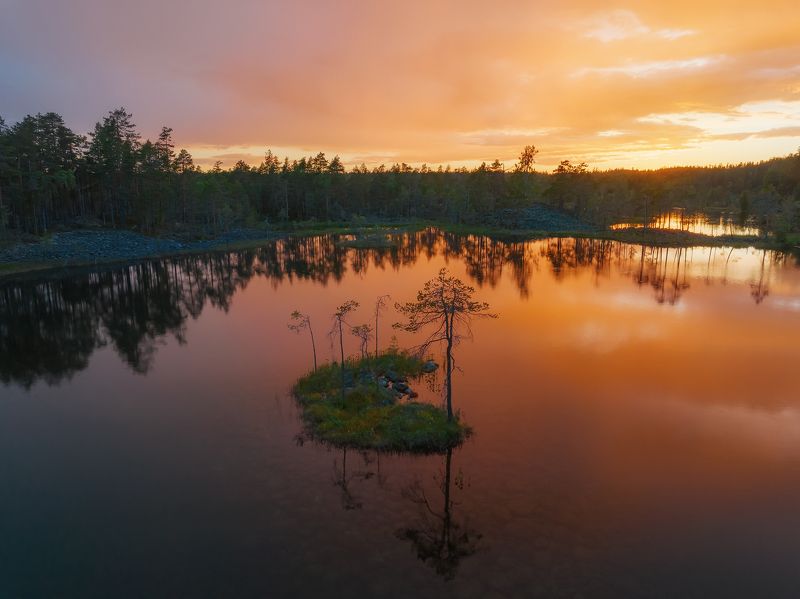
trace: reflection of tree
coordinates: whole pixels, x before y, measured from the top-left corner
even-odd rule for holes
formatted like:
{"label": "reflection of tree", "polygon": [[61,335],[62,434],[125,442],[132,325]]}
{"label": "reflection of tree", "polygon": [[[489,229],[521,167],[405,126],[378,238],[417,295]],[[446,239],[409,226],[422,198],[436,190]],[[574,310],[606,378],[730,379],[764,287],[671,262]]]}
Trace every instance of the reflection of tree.
{"label": "reflection of tree", "polygon": [[347,476],[347,449],[345,448],[342,455],[341,473],[339,473],[336,462],[334,460],[334,484],[340,488],[341,492],[342,507],[346,510],[362,509],[362,502],[355,497],[350,487],[350,483],[354,475]]}
{"label": "reflection of tree", "polygon": [[96,335],[97,319],[90,303],[80,299],[81,291],[75,281],[60,285],[49,281],[27,286],[24,290],[14,286],[0,287],[0,379],[5,383],[16,382],[27,388],[40,379],[51,385],[87,367],[89,357],[97,347],[103,345],[104,340]]}
{"label": "reflection of tree", "polygon": [[0,379],[7,383],[13,381],[29,388],[38,379],[53,385],[86,367],[90,356],[98,348],[110,343],[120,356],[135,372],[144,373],[150,368],[158,343],[169,334],[184,344],[185,322],[189,317],[197,318],[206,302],[226,310],[234,291],[243,286],[252,274],[253,253],[244,252],[239,254],[223,254],[152,261],[119,268],[74,274],[68,278],[39,281],[25,279],[0,285]]}
{"label": "reflection of tree", "polygon": [[[624,269],[638,285],[650,284],[659,303],[676,303],[688,287],[688,271],[692,262],[686,250],[630,245],[608,240],[563,238],[534,241],[507,241],[472,235],[465,236],[428,229],[399,235],[395,246],[374,248],[348,248],[338,243],[339,236],[327,235],[277,240],[257,249],[150,261],[122,267],[105,267],[92,272],[82,271],[64,277],[28,278],[0,282],[0,381],[17,383],[29,388],[37,379],[53,385],[86,367],[92,352],[108,343],[135,372],[148,372],[160,344],[168,335],[184,343],[186,321],[197,318],[207,304],[228,311],[233,294],[253,277],[266,277],[276,286],[284,281],[307,280],[323,285],[340,281],[348,271],[364,275],[371,268],[396,269],[414,264],[420,256],[463,260],[469,277],[477,286],[498,284],[507,271],[523,298],[529,295],[533,273],[546,264],[559,279],[591,270],[598,278],[613,266]],[[771,265],[786,260],[787,255],[779,252],[764,253],[758,281],[750,289],[757,304],[767,298]],[[720,278],[725,283],[734,248],[729,249]],[[711,281],[712,260],[709,256],[705,280]]]}
{"label": "reflection of tree", "polygon": [[[652,280],[652,284],[656,292],[656,299],[658,303],[676,304],[685,290],[690,286],[686,279],[686,261],[688,249],[678,247],[670,263],[670,248],[663,249],[664,256],[662,261],[662,247],[656,253],[655,266],[656,275]],[[681,277],[681,269],[683,265],[683,277]]]}
{"label": "reflection of tree", "polygon": [[756,304],[760,304],[765,299],[769,292],[765,275],[766,270],[765,266],[767,254],[767,250],[762,250],[762,257],[760,265],[759,276],[758,281],[750,284],[751,294]]}
{"label": "reflection of tree", "polygon": [[[334,472],[333,481],[334,485],[340,488],[342,508],[346,510],[362,509],[363,505],[362,501],[354,493],[351,484],[354,480],[366,481],[376,478],[379,487],[384,487],[387,478],[381,473],[380,462],[380,454],[376,453],[373,457],[366,451],[358,451],[363,461],[363,469],[348,472],[348,448],[343,448],[342,453],[341,470],[336,459],[334,461]],[[372,469],[372,463],[376,463],[376,470]]]}
{"label": "reflection of tree", "polygon": [[419,559],[428,564],[441,576],[447,580],[452,580],[455,576],[461,560],[476,552],[482,535],[471,528],[466,521],[461,522],[454,515],[455,502],[452,496],[452,486],[460,490],[464,490],[464,477],[460,470],[453,480],[452,473],[452,448],[445,453],[445,472],[438,477],[438,489],[442,495],[441,509],[430,500],[421,484],[417,481],[403,490],[403,496],[419,506],[419,520],[411,526],[397,530],[397,537],[411,542]]}

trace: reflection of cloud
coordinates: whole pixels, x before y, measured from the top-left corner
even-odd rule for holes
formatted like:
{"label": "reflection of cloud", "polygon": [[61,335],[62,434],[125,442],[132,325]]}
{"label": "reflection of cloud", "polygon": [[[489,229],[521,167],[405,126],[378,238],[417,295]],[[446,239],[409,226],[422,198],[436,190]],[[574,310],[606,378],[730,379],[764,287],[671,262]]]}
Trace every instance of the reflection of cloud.
{"label": "reflection of cloud", "polygon": [[735,437],[737,445],[752,447],[755,442],[764,450],[797,458],[800,445],[800,411],[792,407],[796,402],[794,397],[774,397],[762,403],[755,398],[746,405],[735,405],[727,402],[723,405],[698,403],[697,401],[672,399],[662,401],[664,413],[683,420],[687,429],[702,429],[706,434]]}
{"label": "reflection of cloud", "polygon": [[773,297],[768,304],[773,308],[796,312],[800,312],[800,297]]}
{"label": "reflection of cloud", "polygon": [[566,332],[565,341],[597,353],[605,354],[616,350],[623,346],[637,342],[653,340],[663,336],[663,331],[657,325],[648,323],[637,326],[618,321],[613,324],[599,321],[590,321],[581,324]]}

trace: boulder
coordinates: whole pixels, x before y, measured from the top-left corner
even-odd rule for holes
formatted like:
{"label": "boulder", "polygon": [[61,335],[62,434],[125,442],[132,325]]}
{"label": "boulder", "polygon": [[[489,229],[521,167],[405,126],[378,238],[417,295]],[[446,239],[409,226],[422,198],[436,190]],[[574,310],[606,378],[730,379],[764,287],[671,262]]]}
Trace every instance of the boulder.
{"label": "boulder", "polygon": [[423,365],[421,370],[425,373],[429,373],[433,372],[438,369],[438,364],[432,360],[427,360]]}
{"label": "boulder", "polygon": [[390,381],[394,383],[398,382],[402,379],[401,378],[395,371],[391,370],[387,370],[385,374],[386,378]]}

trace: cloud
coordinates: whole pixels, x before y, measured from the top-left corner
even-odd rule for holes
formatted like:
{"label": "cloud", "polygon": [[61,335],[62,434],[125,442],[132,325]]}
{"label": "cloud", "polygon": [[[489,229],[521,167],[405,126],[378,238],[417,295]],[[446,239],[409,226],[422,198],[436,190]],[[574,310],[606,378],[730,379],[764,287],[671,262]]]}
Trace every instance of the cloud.
{"label": "cloud", "polygon": [[[11,123],[30,112],[56,110],[77,130],[85,133],[107,111],[122,104],[131,110],[144,135],[154,137],[164,123],[174,128],[176,142],[197,153],[198,162],[249,155],[256,164],[267,148],[295,158],[321,150],[340,154],[347,164],[393,162],[473,164],[496,159],[512,163],[523,144],[535,143],[543,168],[567,158],[585,160],[592,166],[656,166],[677,161],[708,163],[732,157],[750,161],[787,152],[791,140],[768,132],[797,126],[787,115],[769,117],[767,108],[758,108],[762,124],[735,112],[743,105],[800,101],[796,5],[784,0],[739,3],[735,11],[720,0],[636,3],[636,12],[622,10],[594,13],[597,4],[584,0],[542,5],[518,0],[505,0],[496,11],[475,0],[389,3],[346,0],[336,4],[317,0],[279,5],[272,0],[231,0],[223,6],[210,0],[144,0],[126,5],[110,0],[75,0],[67,4],[40,0],[6,0],[0,27],[0,58],[0,80],[4,84],[0,112]],[[732,115],[746,126],[725,128],[698,117],[691,121],[675,115]],[[742,142],[713,137],[747,133]]]}
{"label": "cloud", "polygon": [[657,36],[665,39],[672,40],[676,40],[687,36],[694,35],[698,32],[690,29],[662,29],[655,32]]}
{"label": "cloud", "polygon": [[520,129],[500,129],[466,132],[460,134],[460,142],[471,145],[492,146],[505,146],[509,145],[522,146],[527,145],[545,137],[547,137],[565,129],[561,127],[540,127],[542,128],[524,130]]}
{"label": "cloud", "polygon": [[600,13],[585,21],[583,25],[585,29],[584,36],[598,40],[604,43],[613,42],[648,35],[668,40],[675,40],[697,33],[693,29],[667,28],[653,30],[642,22],[636,14],[629,10],[618,9],[605,13]]}
{"label": "cloud", "polygon": [[694,127],[702,131],[707,135],[720,137],[725,136],[753,135],[765,137],[774,137],[786,134],[790,135],[800,127],[800,100],[795,101],[774,101],[745,103],[726,112],[706,111],[690,111],[678,113],[654,114],[641,117],[639,121],[645,123],[661,123]]}
{"label": "cloud", "polygon": [[587,22],[588,27],[584,35],[589,38],[593,38],[605,43],[645,34],[650,32],[650,28],[644,25],[640,20],[635,13],[627,10],[615,10],[608,13],[596,16]]}
{"label": "cloud", "polygon": [[601,67],[585,67],[578,70],[574,73],[575,78],[593,74],[602,75],[611,75],[620,74],[635,78],[648,77],[666,74],[672,75],[701,70],[724,61],[724,56],[704,56],[677,60],[667,60],[638,63],[631,62],[621,65]]}

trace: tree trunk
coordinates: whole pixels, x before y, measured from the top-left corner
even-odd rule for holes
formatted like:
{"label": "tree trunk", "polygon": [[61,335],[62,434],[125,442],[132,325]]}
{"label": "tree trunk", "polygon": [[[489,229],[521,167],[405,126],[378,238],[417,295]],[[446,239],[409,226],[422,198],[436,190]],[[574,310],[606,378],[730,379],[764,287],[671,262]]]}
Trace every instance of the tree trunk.
{"label": "tree trunk", "polygon": [[341,368],[340,366],[342,383],[341,392],[342,400],[344,400],[345,392],[345,365],[344,361],[343,338],[343,332],[342,321],[339,317],[338,321],[340,337]]}
{"label": "tree trunk", "polygon": [[445,552],[449,557],[450,532],[451,526],[451,513],[450,509],[451,505],[450,498],[451,470],[452,448],[449,448],[446,454],[445,477],[443,485],[444,505],[441,542],[441,547]]}
{"label": "tree trunk", "polygon": [[453,421],[452,398],[452,357],[453,335],[453,320],[454,314],[451,312],[448,317],[446,314],[446,336],[447,340],[446,359],[446,373],[447,385],[446,402],[448,421]]}
{"label": "tree trunk", "polygon": [[312,347],[314,367],[314,373],[317,369],[317,359],[314,336],[310,321],[308,321],[308,326],[311,338],[312,343]]}

